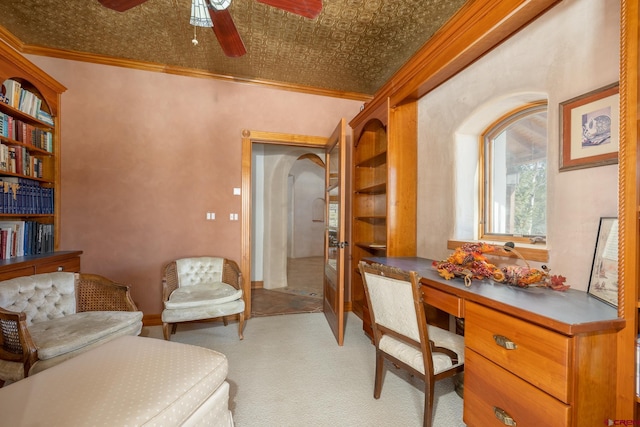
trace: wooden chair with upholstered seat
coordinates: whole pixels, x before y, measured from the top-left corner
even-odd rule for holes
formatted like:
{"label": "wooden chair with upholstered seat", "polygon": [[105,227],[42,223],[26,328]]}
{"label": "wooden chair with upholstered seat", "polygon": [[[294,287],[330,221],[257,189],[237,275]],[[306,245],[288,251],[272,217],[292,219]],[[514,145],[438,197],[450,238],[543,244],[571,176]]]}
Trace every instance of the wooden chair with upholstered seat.
{"label": "wooden chair with upholstered seat", "polygon": [[382,386],[384,363],[385,359],[424,381],[425,402],[424,407],[424,427],[431,427],[433,418],[434,388],[435,381],[452,376],[464,370],[464,338],[452,332],[427,324],[423,295],[420,287],[419,278],[416,272],[404,272],[398,269],[378,264],[367,264],[361,260],[359,267],[362,276],[371,319],[376,356],[374,399],[380,398]]}
{"label": "wooden chair with upholstered seat", "polygon": [[162,277],[164,309],[162,313],[163,331],[164,339],[169,341],[170,333],[175,335],[177,323],[216,319],[221,318],[226,326],[230,316],[238,317],[238,336],[243,340],[245,301],[242,287],[243,279],[240,269],[235,261],[220,257],[198,257],[184,258],[173,261],[164,266]]}

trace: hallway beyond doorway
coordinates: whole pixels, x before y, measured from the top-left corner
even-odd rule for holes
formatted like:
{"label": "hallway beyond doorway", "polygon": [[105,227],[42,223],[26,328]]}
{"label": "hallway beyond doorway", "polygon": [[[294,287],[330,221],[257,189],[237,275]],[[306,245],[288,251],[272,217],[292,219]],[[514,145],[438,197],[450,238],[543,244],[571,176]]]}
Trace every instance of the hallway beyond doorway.
{"label": "hallway beyond doorway", "polygon": [[323,257],[308,257],[304,258],[289,258],[287,265],[287,276],[288,286],[269,290],[265,289],[252,289],[252,311],[251,316],[263,316],[300,313],[321,312],[323,301]]}

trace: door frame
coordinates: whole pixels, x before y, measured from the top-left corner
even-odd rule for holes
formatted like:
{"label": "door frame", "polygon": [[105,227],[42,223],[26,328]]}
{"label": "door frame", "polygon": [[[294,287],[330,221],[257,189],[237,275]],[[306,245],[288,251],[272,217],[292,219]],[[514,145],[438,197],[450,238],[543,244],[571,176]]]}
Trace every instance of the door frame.
{"label": "door frame", "polygon": [[280,133],[248,130],[242,130],[242,157],[241,204],[241,252],[240,267],[243,278],[243,290],[245,297],[245,318],[251,318],[251,278],[252,210],[252,151],[254,143],[270,145],[281,145],[314,148],[325,148],[330,139],[325,137]]}

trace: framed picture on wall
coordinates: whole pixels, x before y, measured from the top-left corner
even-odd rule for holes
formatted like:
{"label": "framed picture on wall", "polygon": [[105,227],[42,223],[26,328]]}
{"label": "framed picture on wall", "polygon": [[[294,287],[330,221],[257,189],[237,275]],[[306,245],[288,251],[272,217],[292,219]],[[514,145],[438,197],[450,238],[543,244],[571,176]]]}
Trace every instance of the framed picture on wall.
{"label": "framed picture on wall", "polygon": [[619,86],[617,82],[564,102],[560,104],[560,171],[565,171],[618,163],[619,137]]}
{"label": "framed picture on wall", "polygon": [[602,217],[600,220],[595,249],[591,272],[588,289],[589,294],[615,307],[618,305],[618,218],[612,217]]}

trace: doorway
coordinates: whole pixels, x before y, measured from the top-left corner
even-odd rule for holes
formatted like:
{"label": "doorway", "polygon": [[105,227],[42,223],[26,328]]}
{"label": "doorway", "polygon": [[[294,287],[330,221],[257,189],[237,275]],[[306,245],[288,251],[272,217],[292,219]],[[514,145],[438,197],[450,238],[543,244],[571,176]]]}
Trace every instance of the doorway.
{"label": "doorway", "polygon": [[[294,146],[254,143],[252,151],[252,225],[253,229],[252,252],[252,316],[259,316],[315,312],[322,312],[324,236],[325,231],[324,210],[325,166],[323,149]],[[314,211],[315,206],[320,212]]]}
{"label": "doorway", "polygon": [[[247,295],[246,317],[297,312],[322,311],[322,261],[324,242],[324,213],[319,219],[317,209],[324,209],[323,191],[324,187],[324,148],[328,138],[250,131],[244,131],[243,135],[242,218],[242,252],[241,267],[244,278],[244,290]],[[319,281],[319,291],[314,287],[310,280]],[[316,180],[318,185],[315,192],[310,190]]]}

